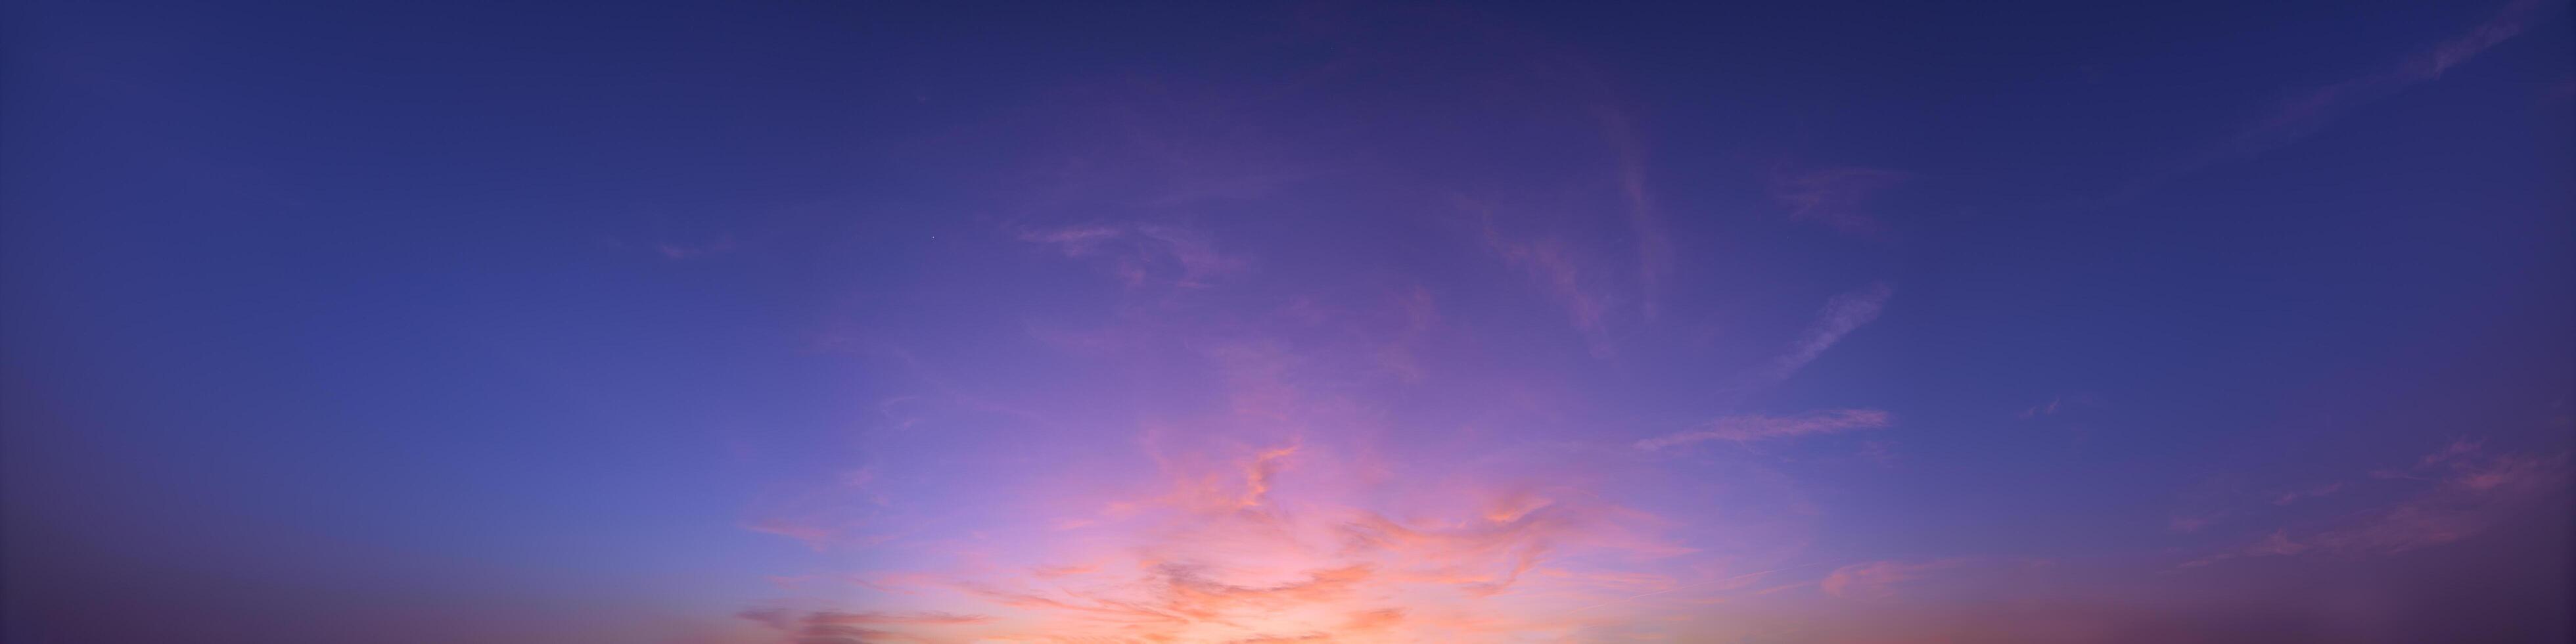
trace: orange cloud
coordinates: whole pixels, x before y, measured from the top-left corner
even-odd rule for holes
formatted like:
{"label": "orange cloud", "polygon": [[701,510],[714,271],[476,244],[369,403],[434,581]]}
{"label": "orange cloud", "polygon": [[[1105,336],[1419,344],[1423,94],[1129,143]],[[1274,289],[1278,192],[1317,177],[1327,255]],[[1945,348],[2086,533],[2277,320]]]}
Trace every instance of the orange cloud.
{"label": "orange cloud", "polygon": [[1367,507],[1335,478],[1305,474],[1342,469],[1337,453],[1310,442],[1239,450],[1231,459],[1204,459],[1185,452],[1164,455],[1165,489],[1081,536],[1044,544],[1013,543],[1029,557],[1082,565],[970,566],[896,581],[931,611],[864,613],[818,623],[892,629],[926,625],[961,628],[977,637],[1044,641],[1245,642],[1274,641],[1508,641],[1533,633],[1571,633],[1587,624],[1614,623],[1625,614],[1618,601],[1678,586],[1672,577],[1651,572],[1693,552],[1651,536],[1652,517],[1601,502],[1575,489],[1468,481],[1430,491],[1435,505]]}

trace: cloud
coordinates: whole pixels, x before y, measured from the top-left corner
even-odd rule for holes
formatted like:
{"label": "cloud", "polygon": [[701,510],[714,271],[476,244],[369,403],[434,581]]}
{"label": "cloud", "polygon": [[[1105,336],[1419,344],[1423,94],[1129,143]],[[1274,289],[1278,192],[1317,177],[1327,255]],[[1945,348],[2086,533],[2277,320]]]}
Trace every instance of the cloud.
{"label": "cloud", "polygon": [[1032,228],[1023,228],[1017,237],[1022,241],[1055,246],[1068,257],[1081,258],[1095,255],[1102,245],[1120,238],[1128,234],[1122,228],[1102,226],[1078,226],[1052,229]]}
{"label": "cloud", "polygon": [[804,620],[808,623],[839,624],[975,624],[991,622],[994,618],[978,615],[965,615],[935,611],[911,613],[859,612],[843,612],[825,611],[808,614]]}
{"label": "cloud", "polygon": [[797,540],[818,551],[826,549],[836,538],[838,532],[826,527],[795,523],[782,520],[765,520],[744,525],[745,529],[755,532],[786,537]]}
{"label": "cloud", "polygon": [[1636,245],[1641,289],[1643,293],[1642,314],[1650,322],[1659,317],[1659,300],[1664,279],[1674,268],[1674,250],[1662,218],[1647,187],[1644,147],[1637,137],[1634,126],[1624,112],[1607,107],[1596,110],[1603,122],[1603,129],[1617,156],[1618,183]]}
{"label": "cloud", "polygon": [[2342,489],[2345,484],[2338,482],[2333,482],[2277,492],[2273,496],[2271,502],[2275,505],[2288,505],[2306,499],[2318,498],[2330,495]]}
{"label": "cloud", "polygon": [[1045,549],[1052,560],[1088,561],[1078,566],[977,567],[908,578],[895,583],[954,612],[864,613],[822,623],[891,629],[918,624],[974,626],[976,636],[999,639],[1055,637],[1073,641],[1504,641],[1534,633],[1568,632],[1576,625],[1621,617],[1558,611],[1635,595],[1640,583],[1670,587],[1673,578],[1645,571],[1690,551],[1649,536],[1653,517],[1600,501],[1578,489],[1472,481],[1395,496],[1430,500],[1431,504],[1369,507],[1357,501],[1396,493],[1392,490],[1356,497],[1330,491],[1339,477],[1302,470],[1345,470],[1335,452],[1311,443],[1245,448],[1229,458],[1209,458],[1194,452],[1169,453],[1158,459],[1165,472],[1160,491],[1099,514],[1101,532]]}
{"label": "cloud", "polygon": [[1924,577],[1929,573],[1958,567],[1964,563],[1960,560],[1940,560],[1920,563],[1909,563],[1894,561],[1878,561],[1851,565],[1836,569],[1819,582],[1820,589],[1828,595],[1846,598],[1877,598],[1892,595],[1894,585]]}
{"label": "cloud", "polygon": [[1792,416],[1742,415],[1724,417],[1708,423],[1704,429],[1683,432],[1637,441],[1634,446],[1643,450],[1655,450],[1673,446],[1712,440],[1750,441],[1888,427],[1892,422],[1892,415],[1882,410],[1868,409],[1841,409],[1813,412]]}
{"label": "cloud", "polygon": [[1608,319],[1613,300],[1612,296],[1590,283],[1589,274],[1560,238],[1542,237],[1532,240],[1520,240],[1507,237],[1496,227],[1490,212],[1482,211],[1482,238],[1487,248],[1510,264],[1525,271],[1540,289],[1564,309],[1573,327],[1582,334],[1592,355],[1605,359],[1613,353],[1613,345],[1609,334]]}
{"label": "cloud", "polygon": [[2355,105],[2389,95],[2408,86],[2432,80],[2494,46],[2519,35],[2541,7],[2539,0],[2513,0],[2484,22],[2459,35],[2406,58],[2391,68],[2305,92],[2277,105],[2272,114],[2236,137],[2226,153],[2232,156],[2250,156],[2304,137]]}
{"label": "cloud", "polygon": [[685,260],[708,256],[730,253],[738,249],[737,243],[729,234],[706,244],[684,244],[665,242],[656,244],[653,249],[667,260]]}
{"label": "cloud", "polygon": [[2099,398],[2089,394],[2077,394],[2072,396],[2053,396],[2048,402],[2032,406],[2016,414],[2016,418],[2026,420],[2054,415],[2101,403]]}
{"label": "cloud", "polygon": [[914,638],[895,627],[948,627],[978,625],[995,621],[990,616],[966,615],[933,611],[908,613],[813,611],[798,615],[786,609],[767,608],[742,611],[736,616],[791,634],[797,644],[815,644],[881,641]]}
{"label": "cloud", "polygon": [[[2453,461],[2437,487],[2374,513],[2358,524],[2319,531],[2308,539],[2321,552],[2341,554],[2390,554],[2454,542],[2477,535],[2557,488],[2565,477],[2564,458],[2544,458],[2525,455],[2502,455]],[[2247,552],[2251,555],[2294,553]]]}
{"label": "cloud", "polygon": [[1892,286],[1880,281],[1860,290],[1835,296],[1828,301],[1815,322],[1806,328],[1789,352],[1779,357],[1761,373],[1761,380],[1766,383],[1782,381],[1818,357],[1848,334],[1876,319],[1892,293]]}
{"label": "cloud", "polygon": [[2122,194],[2135,194],[2167,179],[2222,163],[2241,161],[2293,143],[2323,129],[2335,119],[2357,107],[2397,93],[2409,87],[2436,79],[2489,49],[2523,33],[2545,6],[2540,0],[2511,0],[2486,20],[2453,37],[2401,59],[2393,65],[2374,72],[2301,92],[2275,104],[2266,116],[2246,126],[2214,148],[2130,184]]}
{"label": "cloud", "polygon": [[[872,478],[903,484],[894,507],[905,537],[855,560],[860,606],[991,617],[972,624],[836,624],[940,641],[1580,641],[1605,628],[1644,632],[1635,619],[1667,605],[1751,590],[1709,580],[1774,566],[1794,548],[1768,539],[1808,520],[1760,515],[1781,502],[1765,499],[1735,508],[1726,520],[1692,519],[1691,527],[1751,525],[1707,549],[1674,541],[1681,531],[1668,514],[1624,504],[1636,454],[1589,444],[1581,453],[1530,447],[1529,440],[1562,438],[1477,427],[1415,427],[1416,412],[1388,390],[1412,390],[1444,397],[1488,386],[1542,399],[1568,394],[1539,383],[1460,370],[1430,373],[1413,359],[1450,356],[1452,331],[1483,310],[1470,301],[1446,312],[1418,280],[1392,280],[1328,292],[1259,293],[1251,306],[1168,306],[1114,319],[1100,335],[1132,340],[1102,343],[1079,357],[1105,361],[1095,381],[1042,384],[1087,394],[1069,402],[1025,404],[1069,437],[1031,434],[1031,442],[1068,446],[1063,455],[977,441],[984,453],[941,455],[964,463],[947,472],[892,457]],[[1029,254],[1137,276],[1132,283],[1152,289],[1184,284],[1189,272],[1224,276],[1241,264],[1194,255],[1225,247],[1200,236],[1130,224],[1015,229]],[[1514,240],[1492,231],[1493,247],[1512,264],[1484,277],[1552,284],[1594,347],[1605,347],[1615,307],[1601,281],[1626,269],[1551,240]],[[1430,410],[1429,420],[1475,423],[1544,404],[1489,411],[1481,397]],[[1783,416],[1762,429],[1727,420],[1704,429],[1791,435],[1814,432]],[[1127,377],[1157,388],[1130,411],[1114,390]],[[1140,448],[1133,456],[1090,447],[1118,444],[1116,429],[1131,422]],[[789,504],[776,516],[845,518]],[[1386,385],[1428,373],[1441,377],[1409,388]],[[838,489],[854,514],[876,511]],[[1767,494],[1786,484],[1768,479],[1754,484]],[[1541,300],[1542,325],[1558,311]]]}
{"label": "cloud", "polygon": [[1792,174],[1774,174],[1769,181],[1774,200],[1790,208],[1792,219],[1821,223],[1850,234],[1873,235],[1885,233],[1885,225],[1876,218],[1866,213],[1864,207],[1876,195],[1904,183],[1911,175],[1903,171],[1861,167],[1834,167]]}
{"label": "cloud", "polygon": [[1342,630],[1355,633],[1363,633],[1383,631],[1402,623],[1406,617],[1407,611],[1401,608],[1386,608],[1352,614],[1344,625]]}
{"label": "cloud", "polygon": [[1400,298],[1401,325],[1390,341],[1378,347],[1376,354],[1378,365],[1402,382],[1412,384],[1421,382],[1427,374],[1419,354],[1419,346],[1441,323],[1438,309],[1428,289],[1417,286]]}
{"label": "cloud", "polygon": [[1044,566],[1032,568],[1029,573],[1036,578],[1051,578],[1095,573],[1100,571],[1102,567],[1097,564],[1080,565]]}
{"label": "cloud", "polygon": [[1016,239],[1052,247],[1069,258],[1098,260],[1107,263],[1110,270],[1129,286],[1159,284],[1192,289],[1210,287],[1215,279],[1239,273],[1251,267],[1251,259],[1219,250],[1209,234],[1185,228],[1148,224],[1124,224],[1116,225],[1088,225],[1054,228],[1024,227],[1017,231]]}
{"label": "cloud", "polygon": [[2211,525],[2224,515],[2214,514],[2176,514],[2169,517],[2168,524],[2168,530],[2175,532],[2185,533],[2196,532]]}
{"label": "cloud", "polygon": [[768,491],[753,510],[754,518],[741,526],[749,531],[794,539],[819,552],[840,548],[865,548],[880,545],[894,538],[892,534],[867,534],[869,530],[883,528],[895,522],[889,521],[895,510],[891,499],[881,490],[878,471],[873,467],[858,467],[833,473],[825,483],[782,485]]}
{"label": "cloud", "polygon": [[[2544,457],[2525,454],[2487,454],[2479,443],[2460,439],[2419,459],[2412,468],[2374,472],[2374,478],[2423,481],[2431,486],[2396,501],[2329,524],[2305,530],[2277,529],[2258,541],[2187,562],[2186,567],[2202,566],[2232,558],[2301,555],[2345,556],[2388,555],[2457,542],[2475,536],[2561,491],[2567,478],[2566,455]],[[2272,501],[2281,504],[2340,491],[2344,484],[2325,484],[2278,495]]]}

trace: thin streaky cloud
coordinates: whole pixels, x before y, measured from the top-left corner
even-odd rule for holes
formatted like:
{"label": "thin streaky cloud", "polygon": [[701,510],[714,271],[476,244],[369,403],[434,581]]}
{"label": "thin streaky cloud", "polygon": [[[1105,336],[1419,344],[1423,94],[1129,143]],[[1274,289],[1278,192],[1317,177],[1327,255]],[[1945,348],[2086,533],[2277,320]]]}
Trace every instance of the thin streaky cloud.
{"label": "thin streaky cloud", "polygon": [[1878,561],[1851,565],[1836,569],[1819,582],[1820,589],[1832,596],[1853,599],[1879,598],[1893,594],[1893,586],[1924,577],[1933,572],[1958,567],[1964,564],[1963,560],[1950,559],[1918,563],[1908,563],[1896,561]]}
{"label": "thin streaky cloud", "polygon": [[1014,232],[1018,240],[1052,247],[1068,258],[1107,261],[1110,271],[1130,287],[1155,284],[1195,290],[1213,285],[1213,279],[1243,271],[1251,266],[1250,258],[1220,250],[1210,235],[1192,229],[1150,224],[1124,225],[1087,225],[1052,228],[1024,227]]}
{"label": "thin streaky cloud", "polygon": [[1496,225],[1490,211],[1479,209],[1482,240],[1487,248],[1513,266],[1522,269],[1542,292],[1564,309],[1572,325],[1583,337],[1592,355],[1597,358],[1609,358],[1614,352],[1608,323],[1613,297],[1588,283],[1589,275],[1579,257],[1557,237],[1543,237],[1533,240],[1515,239],[1504,234]]}
{"label": "thin streaky cloud", "polygon": [[[2565,491],[2568,455],[2487,454],[2477,442],[2456,440],[2402,471],[2403,476],[2390,476],[2386,470],[2372,474],[2374,478],[2409,480],[2431,488],[2333,524],[2306,530],[2278,527],[2252,543],[2182,563],[2181,567],[2200,567],[2235,558],[2313,554],[2345,557],[2394,554],[2459,542],[2479,535]],[[2346,486],[2330,484],[2284,494],[2272,500],[2279,505],[2333,493]]]}
{"label": "thin streaky cloud", "polygon": [[1892,294],[1892,287],[1883,281],[1858,290],[1836,296],[1827,301],[1816,320],[1801,335],[1788,352],[1780,357],[1761,373],[1760,379],[1764,385],[1784,380],[1817,358],[1851,332],[1875,320]]}
{"label": "thin streaky cloud", "polygon": [[1601,108],[1600,112],[1606,136],[1617,153],[1619,185],[1636,241],[1642,297],[1641,314],[1650,323],[1660,316],[1660,295],[1665,279],[1674,269],[1675,260],[1672,241],[1647,185],[1646,154],[1633,125],[1624,112],[1611,108]]}
{"label": "thin streaky cloud", "polygon": [[1791,174],[1775,174],[1770,177],[1770,188],[1774,199],[1789,208],[1791,219],[1820,223],[1847,234],[1870,236],[1883,234],[1887,228],[1882,221],[1866,212],[1865,207],[1874,197],[1907,181],[1913,175],[1903,171],[1853,166],[1826,168]]}
{"label": "thin streaky cloud", "polygon": [[2214,148],[2130,183],[2117,197],[2124,198],[2143,192],[2166,180],[2215,165],[2245,160],[2293,143],[2319,131],[2345,113],[2418,84],[2439,79],[2450,70],[2525,32],[2545,6],[2537,0],[2511,0],[2486,20],[2457,35],[2411,55],[2384,69],[2295,94],[2271,107],[2268,115],[2236,132]]}
{"label": "thin streaky cloud", "polygon": [[1755,583],[1768,576],[1777,573],[1811,567],[1820,564],[1806,564],[1751,572],[1720,578],[1701,581],[1625,597],[1574,609],[1568,612],[1584,611],[1689,589],[1725,584],[1720,590],[1736,589]]}
{"label": "thin streaky cloud", "polygon": [[1673,446],[1715,440],[1749,441],[1889,427],[1893,421],[1892,415],[1882,410],[1868,409],[1840,409],[1788,416],[1744,415],[1724,417],[1711,422],[1704,428],[1635,442],[1637,448],[1651,451]]}

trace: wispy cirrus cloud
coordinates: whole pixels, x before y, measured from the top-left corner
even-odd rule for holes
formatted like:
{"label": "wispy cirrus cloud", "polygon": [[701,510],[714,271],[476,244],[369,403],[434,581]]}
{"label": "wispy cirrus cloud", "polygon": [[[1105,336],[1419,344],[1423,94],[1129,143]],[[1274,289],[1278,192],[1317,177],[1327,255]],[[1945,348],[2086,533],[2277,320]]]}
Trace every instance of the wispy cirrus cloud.
{"label": "wispy cirrus cloud", "polygon": [[1595,271],[1587,270],[1584,259],[1573,251],[1561,238],[1548,236],[1522,240],[1506,235],[1498,228],[1490,211],[1478,208],[1481,238],[1486,248],[1513,266],[1524,271],[1539,289],[1563,309],[1573,327],[1581,334],[1594,357],[1607,358],[1614,353],[1608,320],[1615,298],[1597,283]]}
{"label": "wispy cirrus cloud", "polygon": [[1892,415],[1882,410],[1868,409],[1839,409],[1788,416],[1743,415],[1720,418],[1700,429],[1637,441],[1634,446],[1644,451],[1712,440],[1750,441],[1888,427],[1893,421]]}
{"label": "wispy cirrus cloud", "polygon": [[2231,156],[2250,156],[2304,137],[2354,106],[2422,82],[2434,80],[2489,49],[2523,33],[2544,5],[2537,0],[2511,0],[2485,21],[2452,38],[2415,53],[2381,71],[2311,90],[2282,101],[2268,116],[2238,135],[2222,153]]}
{"label": "wispy cirrus cloud", "polygon": [[1895,585],[1925,577],[1932,573],[1962,566],[1965,562],[1956,558],[1923,562],[1878,561],[1849,565],[1832,571],[1817,584],[1824,593],[1837,597],[1859,599],[1886,597],[1893,594]]}
{"label": "wispy cirrus cloud", "polygon": [[[2278,528],[2252,543],[2186,562],[2185,567],[2205,566],[2232,558],[2311,554],[2335,556],[2387,555],[2456,542],[2475,536],[2554,495],[2564,493],[2568,455],[2492,454],[2475,441],[2457,440],[2421,458],[2411,467],[2373,472],[2373,478],[2430,485],[2397,500],[2343,519],[2302,530]],[[2276,506],[2340,491],[2348,484],[2331,483],[2283,493],[2272,499]]]}
{"label": "wispy cirrus cloud", "polygon": [[1252,265],[1249,257],[1220,250],[1209,234],[1188,228],[1148,224],[1125,224],[1117,225],[1086,225],[1049,228],[1024,226],[1015,234],[1019,240],[1053,247],[1069,258],[1102,260],[1128,287],[1153,283],[1185,288],[1206,288],[1214,279],[1244,271]]}
{"label": "wispy cirrus cloud", "polygon": [[1845,233],[1860,235],[1877,235],[1886,232],[1885,224],[1867,211],[1867,204],[1881,193],[1905,183],[1912,175],[1904,171],[1865,167],[1848,166],[1823,168],[1792,173],[1775,173],[1769,178],[1772,197],[1790,210],[1791,218],[1823,224]]}
{"label": "wispy cirrus cloud", "polygon": [[1604,124],[1605,137],[1609,140],[1616,156],[1620,194],[1624,202],[1635,241],[1642,298],[1641,313],[1650,322],[1660,317],[1660,300],[1664,282],[1675,267],[1673,243],[1648,186],[1645,148],[1627,114],[1619,109],[1604,107],[1596,110]]}
{"label": "wispy cirrus cloud", "polygon": [[1838,295],[1828,300],[1815,321],[1808,326],[1786,352],[1757,374],[1757,379],[1764,384],[1783,381],[1820,356],[1850,333],[1875,320],[1892,294],[1892,286],[1884,282],[1878,282],[1858,290]]}
{"label": "wispy cirrus cloud", "polygon": [[2333,494],[2341,490],[2345,484],[2340,482],[2331,482],[2279,491],[2272,495],[2271,503],[2275,505],[2289,505],[2304,500],[2325,497]]}
{"label": "wispy cirrus cloud", "polygon": [[882,544],[894,538],[888,527],[892,503],[879,484],[877,471],[869,466],[836,472],[829,483],[783,485],[774,489],[757,504],[754,518],[741,526],[746,530],[793,539],[818,552],[847,548],[865,548]]}
{"label": "wispy cirrus cloud", "polygon": [[2265,116],[2241,128],[2214,147],[2134,181],[2120,192],[2121,196],[2134,195],[2164,181],[2214,165],[2245,160],[2296,142],[2319,131],[2349,111],[2419,84],[2439,79],[2448,71],[2525,32],[2547,6],[2538,0],[2511,0],[2487,18],[2459,34],[2407,56],[2392,65],[2356,77],[2295,93],[2273,105]]}
{"label": "wispy cirrus cloud", "polygon": [[683,260],[706,256],[723,254],[735,251],[738,247],[737,243],[730,235],[722,236],[711,242],[700,244],[684,244],[668,242],[659,243],[654,246],[654,250],[669,260]]}
{"label": "wispy cirrus cloud", "polygon": [[2052,396],[2047,402],[2033,405],[2015,414],[2018,419],[2027,420],[2058,415],[2063,412],[2068,412],[2101,404],[2102,399],[2094,394],[2080,394]]}

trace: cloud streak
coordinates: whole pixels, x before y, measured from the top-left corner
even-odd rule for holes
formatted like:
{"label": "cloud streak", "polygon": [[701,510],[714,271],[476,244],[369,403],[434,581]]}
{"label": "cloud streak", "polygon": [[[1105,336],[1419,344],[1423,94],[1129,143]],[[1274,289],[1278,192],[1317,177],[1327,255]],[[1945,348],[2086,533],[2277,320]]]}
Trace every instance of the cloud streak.
{"label": "cloud streak", "polygon": [[1819,582],[1819,588],[1828,595],[1850,599],[1882,598],[1893,594],[1896,585],[1925,577],[1932,573],[1961,566],[1964,562],[1960,560],[1941,560],[1919,563],[1910,563],[1895,561],[1878,561],[1849,565],[1832,571]]}
{"label": "cloud streak", "polygon": [[1523,240],[1508,237],[1497,228],[1490,211],[1479,210],[1482,240],[1488,249],[1507,263],[1524,271],[1536,286],[1563,309],[1570,323],[1583,337],[1591,355],[1598,359],[1614,355],[1608,320],[1615,298],[1592,283],[1593,276],[1583,265],[1580,258],[1559,238],[1551,237]]}
{"label": "cloud streak", "polygon": [[[2184,567],[2199,567],[2234,558],[2300,555],[2304,554],[2346,557],[2394,554],[2467,540],[2565,490],[2567,455],[2491,454],[2476,442],[2454,441],[2405,469],[2376,471],[2374,478],[2431,485],[2398,500],[2337,521],[2300,530],[2280,527],[2253,543],[2186,562]],[[2270,500],[2277,506],[2341,491],[2349,485],[2334,482],[2279,494]]]}
{"label": "cloud streak", "polygon": [[1712,440],[1753,441],[1889,427],[1893,421],[1892,415],[1882,410],[1866,409],[1841,409],[1786,416],[1745,415],[1724,417],[1709,423],[1705,428],[1637,441],[1634,447],[1648,451]]}
{"label": "cloud streak", "polygon": [[1892,285],[1879,281],[1861,289],[1836,296],[1828,300],[1815,321],[1808,326],[1791,346],[1789,351],[1775,360],[1758,374],[1758,379],[1765,384],[1783,381],[1820,356],[1850,333],[1875,320],[1892,294]]}
{"label": "cloud streak", "polygon": [[2343,114],[2421,83],[2432,81],[2492,48],[2523,34],[2546,6],[2538,0],[2511,0],[2489,17],[2461,33],[2407,56],[2393,65],[2374,72],[2300,92],[2273,105],[2265,116],[2242,128],[2214,148],[2129,184],[2120,195],[2134,195],[2169,179],[2215,165],[2242,161],[2297,142],[2325,128]]}
{"label": "cloud streak", "polygon": [[1866,211],[1867,204],[1879,194],[1903,184],[1912,177],[1904,171],[1862,167],[1833,167],[1792,174],[1774,174],[1769,178],[1772,198],[1789,208],[1791,219],[1818,223],[1848,234],[1872,236],[1886,233],[1886,224]]}
{"label": "cloud streak", "polygon": [[1603,121],[1605,133],[1616,154],[1619,186],[1636,244],[1643,317],[1650,322],[1660,317],[1660,300],[1665,281],[1675,266],[1673,243],[1647,185],[1646,154],[1633,125],[1625,113],[1615,109],[1603,108],[1598,111]]}
{"label": "cloud streak", "polygon": [[1054,248],[1068,258],[1097,260],[1107,264],[1111,271],[1130,287],[1158,284],[1190,289],[1209,288],[1215,279],[1242,272],[1252,266],[1249,258],[1219,250],[1211,237],[1203,232],[1179,227],[1145,224],[1127,225],[1090,225],[1049,228],[1025,226],[1017,231],[1017,239]]}

